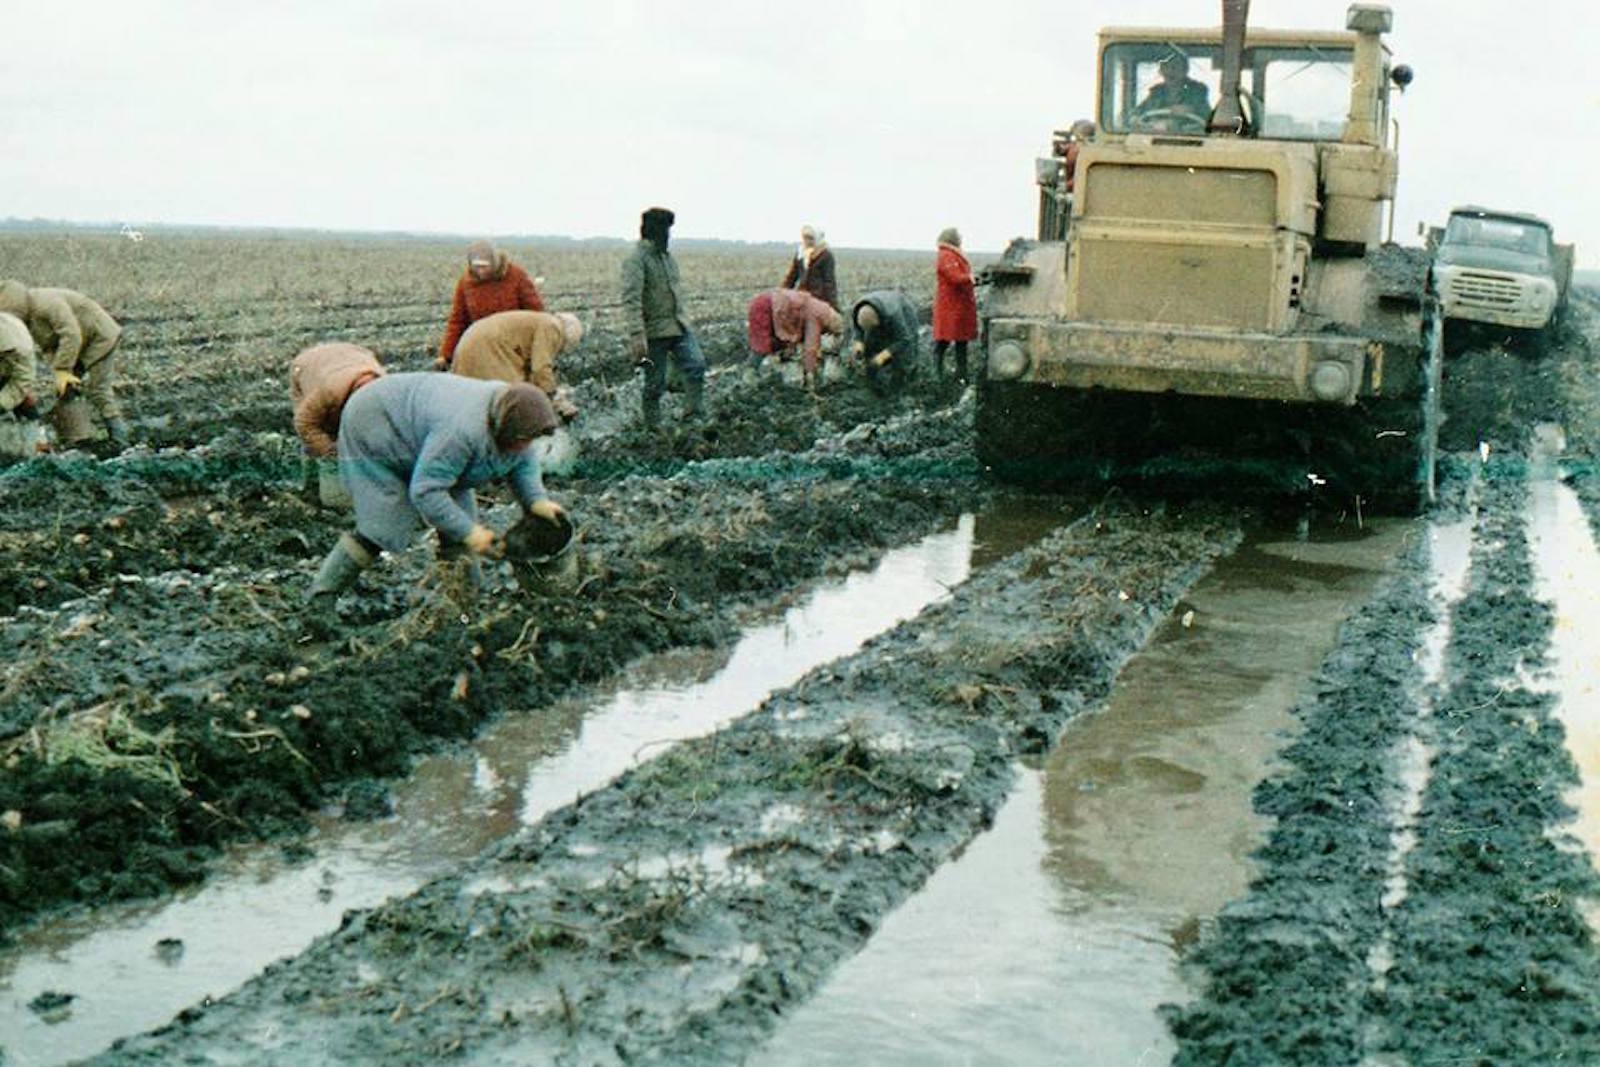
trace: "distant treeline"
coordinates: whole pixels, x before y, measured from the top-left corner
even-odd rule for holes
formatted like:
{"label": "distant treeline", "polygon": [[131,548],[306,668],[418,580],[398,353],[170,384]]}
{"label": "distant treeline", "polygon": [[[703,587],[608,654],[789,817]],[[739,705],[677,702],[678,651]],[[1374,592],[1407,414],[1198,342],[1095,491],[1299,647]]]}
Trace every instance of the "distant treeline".
{"label": "distant treeline", "polygon": [[[576,238],[563,235],[537,234],[462,234],[403,231],[371,231],[276,227],[256,227],[146,223],[86,223],[59,220],[0,218],[0,233],[49,233],[118,234],[131,227],[142,234],[203,237],[241,236],[383,241],[466,242],[486,237],[505,244],[597,248],[632,246],[635,238],[613,237]],[[776,241],[758,242],[673,236],[673,247],[692,249],[717,249],[786,250],[792,248],[794,242]],[[857,251],[927,255],[924,250],[900,249],[851,249]]]}

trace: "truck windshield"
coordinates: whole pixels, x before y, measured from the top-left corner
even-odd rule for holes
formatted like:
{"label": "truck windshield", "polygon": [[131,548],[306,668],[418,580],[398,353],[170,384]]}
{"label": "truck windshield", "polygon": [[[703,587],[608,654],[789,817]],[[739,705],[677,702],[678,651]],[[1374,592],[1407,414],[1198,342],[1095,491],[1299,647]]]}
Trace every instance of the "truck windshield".
{"label": "truck windshield", "polygon": [[[1219,45],[1160,41],[1118,43],[1106,47],[1102,61],[1101,124],[1109,132],[1202,134],[1215,105],[1221,80],[1221,49]],[[1342,134],[1350,103],[1351,49],[1308,45],[1295,47],[1256,47],[1245,50],[1241,74],[1241,89],[1248,96],[1252,132],[1256,137],[1311,141],[1336,141]]]}
{"label": "truck windshield", "polygon": [[1445,236],[1445,243],[1493,248],[1527,255],[1548,257],[1550,241],[1549,233],[1543,226],[1512,219],[1455,215],[1449,219]]}

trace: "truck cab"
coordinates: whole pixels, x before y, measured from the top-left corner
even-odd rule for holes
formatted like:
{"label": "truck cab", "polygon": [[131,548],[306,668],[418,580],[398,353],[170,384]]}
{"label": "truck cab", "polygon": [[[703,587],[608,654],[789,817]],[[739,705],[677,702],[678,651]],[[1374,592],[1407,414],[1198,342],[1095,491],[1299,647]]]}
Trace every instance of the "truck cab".
{"label": "truck cab", "polygon": [[1565,301],[1571,277],[1573,248],[1555,243],[1550,225],[1538,216],[1465,205],[1452,211],[1446,226],[1429,234],[1435,253],[1434,275],[1445,318],[1538,331],[1548,327]]}

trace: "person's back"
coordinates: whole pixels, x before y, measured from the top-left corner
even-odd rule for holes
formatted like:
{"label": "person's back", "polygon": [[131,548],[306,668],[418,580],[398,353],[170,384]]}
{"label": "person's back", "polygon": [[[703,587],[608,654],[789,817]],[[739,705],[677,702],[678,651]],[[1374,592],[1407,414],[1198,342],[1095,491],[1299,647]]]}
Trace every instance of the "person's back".
{"label": "person's back", "polygon": [[375,354],[370,349],[350,343],[332,342],[312,346],[302,351],[292,360],[290,370],[290,397],[295,431],[313,457],[330,457],[335,455],[340,417],[344,407],[355,390],[382,376],[385,372]]}

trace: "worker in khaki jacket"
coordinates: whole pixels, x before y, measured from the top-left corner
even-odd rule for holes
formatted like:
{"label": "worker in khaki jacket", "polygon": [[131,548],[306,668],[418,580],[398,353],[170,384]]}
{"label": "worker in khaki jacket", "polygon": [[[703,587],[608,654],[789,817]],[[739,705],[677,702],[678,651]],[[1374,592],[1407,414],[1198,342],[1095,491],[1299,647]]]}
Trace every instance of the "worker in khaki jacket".
{"label": "worker in khaki jacket", "polygon": [[24,323],[13,314],[0,312],[0,418],[34,419],[38,416],[35,370],[35,350],[32,338]]}
{"label": "worker in khaki jacket", "polygon": [[[61,288],[31,288],[16,280],[0,280],[0,312],[10,313],[25,322],[39,354],[52,368],[57,398],[68,401],[79,389],[101,421],[111,444],[120,449],[128,444],[129,429],[115,396],[113,355],[121,336],[122,328],[97,302],[73,290]],[[68,448],[88,442],[89,437],[63,438],[61,445]]]}
{"label": "worker in khaki jacket", "polygon": [[494,313],[473,323],[465,332],[456,348],[451,367],[453,373],[471,378],[512,383],[525,382],[536,386],[549,396],[556,412],[568,422],[577,415],[577,408],[560,388],[555,371],[556,357],[575,348],[584,336],[584,328],[578,316],[568,312],[552,313],[518,310]]}

